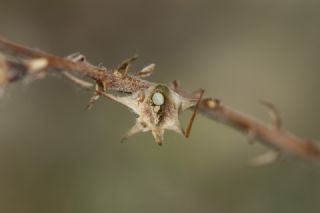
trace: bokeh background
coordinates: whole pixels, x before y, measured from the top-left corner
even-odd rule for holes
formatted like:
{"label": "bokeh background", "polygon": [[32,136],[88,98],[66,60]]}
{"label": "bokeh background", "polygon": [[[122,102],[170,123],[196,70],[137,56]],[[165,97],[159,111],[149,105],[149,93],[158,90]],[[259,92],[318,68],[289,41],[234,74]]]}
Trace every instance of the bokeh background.
{"label": "bokeh background", "polygon": [[[20,213],[55,212],[63,213],[138,212],[242,212],[277,213],[320,212],[320,168],[299,160],[286,159],[262,168],[248,167],[248,160],[268,150],[260,144],[249,145],[246,137],[231,129],[211,121],[201,116],[197,117],[190,139],[186,140],[173,133],[166,133],[164,146],[160,148],[154,142],[150,133],[137,135],[124,144],[119,144],[119,139],[135,121],[132,115],[125,107],[103,99],[90,111],[83,110],[91,94],[81,90],[60,76],[48,78],[25,85],[21,83],[10,87],[0,105],[0,212]],[[156,63],[158,68],[150,80],[167,83],[177,78],[188,89],[205,88],[207,96],[218,97],[227,104],[268,122],[267,112],[257,102],[262,99],[271,101],[280,109],[286,128],[301,136],[313,139],[320,139],[319,125],[320,121],[319,73],[320,63],[320,2],[316,0],[273,0],[269,1],[249,0],[205,1],[179,0],[161,1],[139,0],[31,0],[27,1],[11,0],[0,0],[0,34],[8,39],[61,56],[80,51],[94,64],[102,64],[111,69],[122,60],[136,53],[141,54],[134,70],[150,63]],[[181,119],[185,122],[190,114],[186,113]]]}

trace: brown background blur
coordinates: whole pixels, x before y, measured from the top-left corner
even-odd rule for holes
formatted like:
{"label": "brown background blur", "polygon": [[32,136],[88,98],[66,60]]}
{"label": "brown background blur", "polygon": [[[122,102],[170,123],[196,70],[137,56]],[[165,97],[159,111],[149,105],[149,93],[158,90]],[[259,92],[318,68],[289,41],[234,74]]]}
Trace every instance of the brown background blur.
{"label": "brown background blur", "polygon": [[[186,141],[176,134],[166,133],[164,146],[160,148],[154,143],[151,134],[142,134],[132,138],[126,144],[119,144],[119,138],[133,125],[134,119],[127,109],[113,102],[102,100],[90,111],[83,111],[90,94],[77,88],[61,77],[51,77],[28,85],[18,84],[10,87],[0,106],[0,213],[11,213],[60,212],[64,213],[137,212],[249,212],[270,213],[320,212],[320,168],[295,160],[283,160],[264,168],[250,168],[247,163],[251,158],[266,151],[259,143],[249,146],[245,137],[229,128],[208,120],[201,116],[197,117],[190,139]],[[116,1],[90,0],[0,0],[0,35],[17,42],[62,56],[79,51],[95,64],[103,63],[107,68],[113,68],[122,60],[136,53],[140,53],[140,59],[134,68],[138,69],[149,63],[157,63],[157,70],[150,80],[167,83],[175,79],[181,80],[183,86],[190,89],[205,88],[208,96],[218,97],[228,105],[268,121],[267,113],[257,102],[262,99],[272,101],[281,111],[286,127],[299,135],[313,139],[320,139],[320,99],[319,95],[320,61],[320,2],[316,0],[277,0],[265,1],[253,0],[203,1],[181,0],[161,1],[139,0]],[[188,113],[181,120],[186,121]]]}

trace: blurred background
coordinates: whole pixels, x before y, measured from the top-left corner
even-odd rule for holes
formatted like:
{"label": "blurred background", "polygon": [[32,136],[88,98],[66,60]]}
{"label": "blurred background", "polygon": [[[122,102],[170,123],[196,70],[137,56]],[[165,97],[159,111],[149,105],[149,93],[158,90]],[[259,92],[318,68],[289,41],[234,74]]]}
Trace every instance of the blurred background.
{"label": "blurred background", "polygon": [[[197,117],[190,139],[186,140],[171,132],[166,133],[164,146],[158,147],[150,134],[139,134],[121,145],[118,141],[134,122],[134,117],[125,107],[103,99],[90,111],[84,110],[91,94],[81,90],[63,78],[58,76],[49,78],[26,85],[20,83],[10,87],[0,105],[0,212],[20,213],[53,212],[65,213],[136,212],[243,212],[277,213],[320,212],[320,169],[303,161],[286,159],[262,168],[250,168],[247,161],[268,150],[260,144],[249,145],[246,137],[230,128],[211,121],[201,116]],[[269,118],[265,110],[259,104],[259,99],[271,101],[280,109],[286,128],[301,136],[313,139],[320,139],[319,125],[320,121],[319,73],[320,61],[320,2],[316,0],[273,0],[269,1],[249,0],[206,1],[178,0],[165,1],[133,0],[122,1],[110,0],[31,0],[27,1],[11,0],[0,0],[0,35],[10,40],[62,56],[81,51],[93,64],[102,64],[111,69],[123,60],[139,52],[140,58],[133,70],[138,69],[150,63],[157,63],[157,68],[150,80],[165,83],[178,79],[188,89],[205,88],[207,96],[220,98],[224,103],[267,122]],[[191,113],[181,116],[185,124]]]}

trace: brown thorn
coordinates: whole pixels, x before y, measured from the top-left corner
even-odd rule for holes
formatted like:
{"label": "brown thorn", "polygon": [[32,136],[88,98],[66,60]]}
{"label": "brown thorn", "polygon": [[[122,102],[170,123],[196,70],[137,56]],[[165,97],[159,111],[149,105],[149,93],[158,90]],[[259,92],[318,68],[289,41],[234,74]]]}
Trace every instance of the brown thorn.
{"label": "brown thorn", "polygon": [[65,71],[61,73],[63,74],[63,75],[71,81],[76,84],[87,90],[89,90],[93,88],[94,86],[93,84],[77,77],[68,72]]}
{"label": "brown thorn", "polygon": [[163,137],[164,132],[163,129],[159,129],[157,130],[153,130],[151,131],[154,138],[156,142],[159,146],[162,146],[164,138]]}
{"label": "brown thorn", "polygon": [[180,86],[180,82],[176,80],[174,80],[174,82],[173,80],[171,84],[173,89],[175,92]]}
{"label": "brown thorn", "polygon": [[86,62],[86,57],[80,53],[76,52],[77,53],[73,53],[67,56],[66,59],[70,60],[74,62]]}
{"label": "brown thorn", "polygon": [[101,86],[98,85],[100,84],[96,84],[96,86],[95,91],[93,95],[90,99],[89,102],[85,108],[86,110],[90,110],[93,106],[99,99],[101,96]]}
{"label": "brown thorn", "polygon": [[128,69],[129,71],[130,66],[134,61],[138,59],[138,55],[137,54],[132,57],[127,59],[120,63],[120,64],[117,68],[116,70],[123,74],[125,77],[128,73]]}
{"label": "brown thorn", "polygon": [[282,122],[279,112],[275,106],[271,103],[267,101],[261,100],[260,103],[267,108],[267,109],[270,114],[272,121],[272,126],[276,128],[277,129],[281,129],[282,125]]}
{"label": "brown thorn", "polygon": [[194,108],[193,113],[190,119],[187,127],[185,133],[185,137],[188,138],[190,134],[193,122],[196,116],[197,111],[201,100],[204,93],[204,90],[202,89],[200,89],[200,95],[198,100]]}
{"label": "brown thorn", "polygon": [[143,78],[147,77],[153,74],[155,68],[155,64],[151,64],[145,67],[141,70],[134,74],[134,76],[138,77]]}
{"label": "brown thorn", "polygon": [[123,135],[120,141],[120,143],[122,143],[129,138],[134,135],[139,134],[137,133],[141,132],[140,125],[139,127],[138,123],[135,123],[128,131],[124,136]]}
{"label": "brown thorn", "polygon": [[94,94],[90,99],[88,104],[86,105],[85,109],[88,110],[92,109],[93,105],[98,101],[101,96],[97,94]]}

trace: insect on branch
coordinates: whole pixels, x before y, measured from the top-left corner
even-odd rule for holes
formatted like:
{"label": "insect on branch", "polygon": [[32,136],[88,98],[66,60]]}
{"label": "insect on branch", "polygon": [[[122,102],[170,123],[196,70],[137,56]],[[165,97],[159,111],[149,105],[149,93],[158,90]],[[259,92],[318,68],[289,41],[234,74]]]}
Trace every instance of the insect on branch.
{"label": "insect on branch", "polygon": [[[267,155],[260,159],[276,159],[276,156],[287,154],[301,157],[305,159],[320,159],[320,149],[317,143],[296,136],[291,133],[284,130],[281,124],[281,120],[278,112],[274,105],[268,102],[262,102],[267,108],[272,116],[272,125],[268,125],[226,106],[217,99],[207,98],[202,100],[203,91],[202,89],[196,92],[191,92],[181,87],[176,81],[171,85],[159,84],[143,79],[151,75],[155,68],[154,64],[149,65],[137,72],[131,73],[129,69],[133,61],[137,60],[137,55],[124,61],[114,70],[99,67],[95,66],[88,62],[84,56],[80,54],[74,54],[67,57],[59,57],[43,52],[25,47],[0,38],[0,52],[3,56],[0,57],[0,87],[4,88],[16,81],[28,78],[39,79],[51,73],[56,72],[60,73],[72,82],[86,89],[94,91],[88,105],[90,109],[100,97],[105,97],[124,105],[131,109],[137,116],[135,125],[124,135],[122,141],[140,132],[144,132],[151,131],[156,141],[160,146],[163,142],[163,134],[166,129],[174,131],[187,138],[190,133],[192,124],[194,120],[197,111],[208,118],[229,126],[244,133],[251,140],[257,140],[268,146],[278,154],[274,155]],[[178,120],[179,115],[187,109],[193,110],[193,113],[185,131]],[[109,91],[116,91],[120,95],[114,95]]]}

